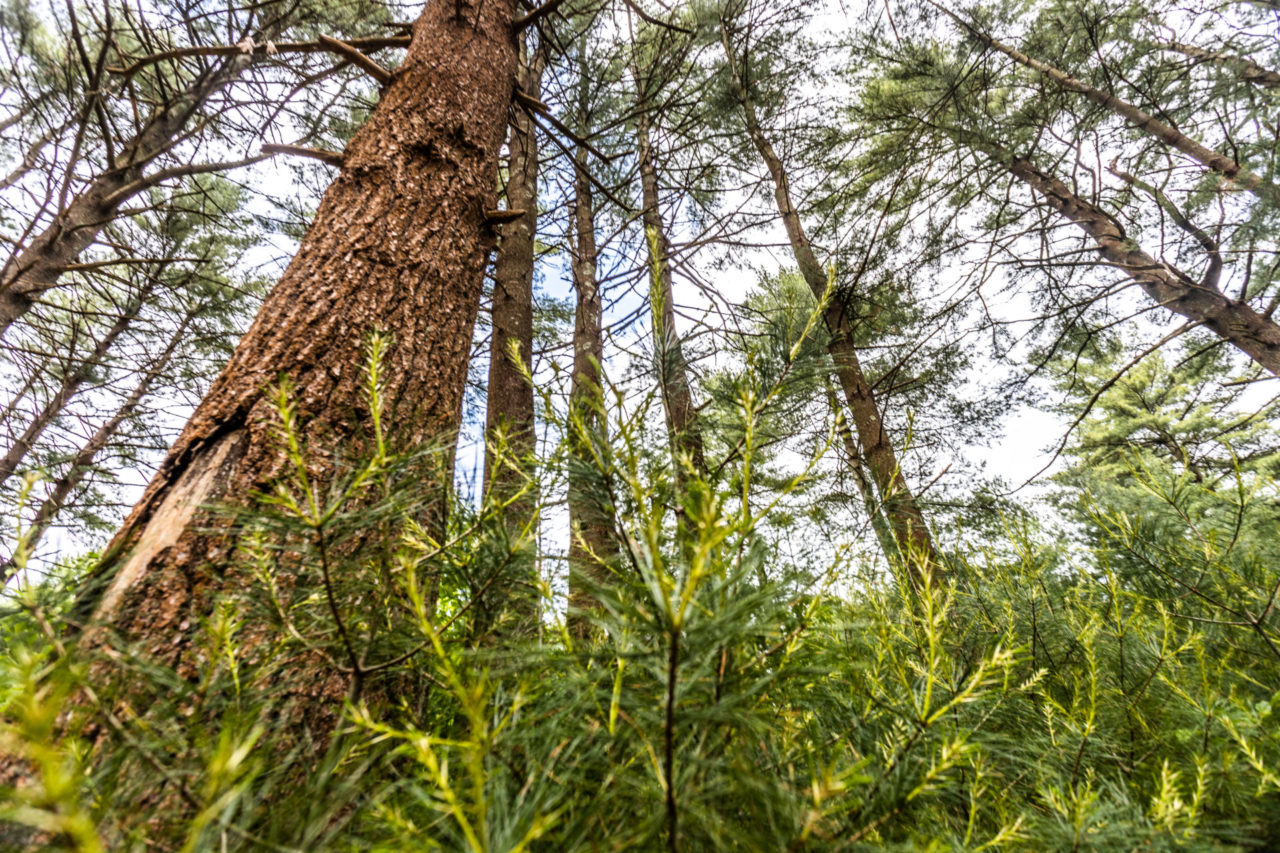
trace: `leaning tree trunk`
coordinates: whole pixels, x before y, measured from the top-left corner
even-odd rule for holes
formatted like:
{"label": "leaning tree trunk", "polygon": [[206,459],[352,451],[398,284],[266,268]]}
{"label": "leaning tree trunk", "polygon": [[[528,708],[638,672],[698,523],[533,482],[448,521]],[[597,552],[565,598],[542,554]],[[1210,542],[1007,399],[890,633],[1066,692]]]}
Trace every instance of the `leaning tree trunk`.
{"label": "leaning tree trunk", "polygon": [[650,290],[660,389],[672,448],[677,457],[676,470],[677,482],[684,479],[683,457],[687,457],[695,472],[704,475],[707,471],[703,440],[694,405],[682,343],[676,328],[670,260],[672,252],[660,210],[658,177],[650,135],[648,106],[641,92],[637,124],[638,158],[642,189],[642,220],[646,233],[651,280]]}
{"label": "leaning tree trunk", "polygon": [[1171,41],[1161,46],[1189,57],[1198,62],[1211,63],[1230,70],[1242,81],[1267,89],[1280,89],[1280,72],[1263,67],[1253,60],[1222,51],[1210,51],[1192,45]]}
{"label": "leaning tree trunk", "polygon": [[[570,395],[569,438],[572,456],[568,486],[568,501],[571,540],[569,551],[569,632],[583,638],[591,633],[588,613],[600,606],[592,591],[608,582],[608,561],[617,552],[612,533],[612,503],[604,460],[599,453],[607,444],[605,432],[602,365],[603,357],[603,305],[597,275],[598,252],[596,243],[593,201],[585,146],[577,147],[573,207],[573,231],[575,239],[572,267],[576,298],[573,344],[574,361]],[[585,91],[580,90],[579,132],[586,133]]]}
{"label": "leaning tree trunk", "polygon": [[[533,279],[537,220],[539,155],[535,125],[528,111],[514,110],[508,145],[507,205],[510,216],[520,215],[503,226],[495,268],[486,425],[485,481],[493,499],[506,505],[502,512],[514,552],[503,570],[507,575],[476,598],[474,623],[479,634],[486,632],[506,609],[515,620],[510,634],[523,635],[536,633],[538,605],[534,551],[537,498],[529,486],[536,438],[534,390],[527,376],[532,374],[533,321]],[[545,53],[541,47],[521,66],[520,89],[534,100],[540,99]]]}
{"label": "leaning tree trunk", "polygon": [[[224,571],[234,542],[229,521],[202,508],[210,502],[245,501],[283,471],[285,461],[274,426],[278,419],[264,390],[289,376],[305,439],[316,448],[356,445],[369,429],[361,368],[366,335],[377,328],[392,333],[394,341],[384,364],[387,417],[400,444],[449,443],[458,426],[473,326],[481,293],[485,260],[495,238],[486,211],[494,207],[497,158],[504,136],[516,73],[517,51],[510,23],[516,0],[429,1],[416,23],[406,62],[393,74],[375,111],[347,148],[343,169],[326,193],[298,252],[103,557],[99,591],[88,594],[81,606],[152,658],[189,673],[198,655],[192,642],[201,621],[227,581]],[[346,680],[327,671],[299,673],[313,684],[301,697],[300,716],[340,695]]]}
{"label": "leaning tree trunk", "polygon": [[[831,337],[828,350],[835,363],[836,374],[851,412],[863,453],[880,494],[883,510],[890,523],[897,547],[914,569],[913,578],[923,582],[934,574],[937,561],[932,539],[917,500],[902,476],[898,459],[885,427],[873,389],[863,372],[854,342],[853,325],[839,299],[830,301],[825,317]],[[827,290],[827,277],[813,251],[791,197],[788,177],[782,162],[762,129],[745,84],[739,74],[727,31],[722,29],[723,44],[732,70],[749,137],[768,168],[775,190],[775,202],[800,272],[816,299],[823,300]]]}
{"label": "leaning tree trunk", "polygon": [[931,4],[945,13],[980,42],[1004,54],[1020,64],[1041,73],[1063,89],[1077,93],[1130,122],[1140,130],[1190,157],[1209,169],[1239,184],[1259,198],[1273,205],[1280,205],[1280,188],[1232,158],[1213,150],[1134,105],[1114,95],[1096,88],[1044,62],[1027,55],[981,31],[954,13],[930,0]]}
{"label": "leaning tree trunk", "polygon": [[1048,207],[1074,223],[1093,239],[1104,259],[1128,275],[1158,304],[1175,313],[1200,323],[1233,345],[1273,374],[1280,375],[1280,325],[1269,317],[1256,312],[1247,303],[1227,297],[1216,287],[1197,282],[1181,271],[1153,257],[1127,236],[1118,222],[1104,210],[1075,194],[1062,181],[1038,169],[1027,160],[1012,156],[996,146],[988,146],[989,153],[1016,178],[1040,195]]}
{"label": "leaning tree trunk", "polygon": [[847,467],[855,482],[871,527],[882,550],[886,555],[894,554],[897,550],[893,532],[885,516],[874,486],[867,476],[863,454],[847,422],[836,390],[829,375],[824,373],[822,378],[828,403],[836,417],[835,427],[847,458]]}

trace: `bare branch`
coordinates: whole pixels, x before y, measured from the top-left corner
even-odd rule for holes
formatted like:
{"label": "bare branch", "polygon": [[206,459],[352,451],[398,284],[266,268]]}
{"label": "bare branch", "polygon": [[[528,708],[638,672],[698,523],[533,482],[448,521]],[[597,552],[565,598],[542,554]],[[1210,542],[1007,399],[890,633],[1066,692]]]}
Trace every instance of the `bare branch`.
{"label": "bare branch", "polygon": [[330,151],[298,145],[266,143],[262,147],[262,153],[269,156],[279,154],[311,158],[339,168],[345,164],[345,153]]}

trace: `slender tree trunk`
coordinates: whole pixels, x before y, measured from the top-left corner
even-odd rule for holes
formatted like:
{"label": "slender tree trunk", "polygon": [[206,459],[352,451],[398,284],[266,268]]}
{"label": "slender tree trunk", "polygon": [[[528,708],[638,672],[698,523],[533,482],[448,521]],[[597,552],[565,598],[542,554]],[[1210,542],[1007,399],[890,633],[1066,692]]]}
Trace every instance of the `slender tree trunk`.
{"label": "slender tree trunk", "polygon": [[694,404],[682,343],[676,328],[670,259],[670,245],[660,210],[658,175],[651,141],[648,108],[643,95],[642,84],[636,79],[640,97],[637,127],[639,169],[642,186],[642,218],[648,243],[651,280],[650,292],[659,374],[659,384],[673,451],[677,456],[676,473],[678,481],[684,479],[683,466],[678,457],[687,457],[696,472],[705,475],[706,467],[704,444]]}
{"label": "slender tree trunk", "polygon": [[[212,501],[246,501],[255,490],[267,490],[286,463],[274,427],[278,419],[265,392],[282,375],[290,377],[304,439],[314,448],[355,447],[368,427],[362,372],[365,337],[375,328],[392,332],[393,344],[384,364],[386,422],[395,425],[398,444],[452,443],[461,415],[461,401],[486,259],[495,238],[486,211],[494,208],[497,159],[507,124],[517,66],[516,43],[510,27],[516,0],[460,0],[428,3],[415,25],[406,61],[393,76],[372,116],[350,142],[343,168],[327,192],[298,251],[219,378],[213,384],[103,558],[98,590],[87,592],[80,605],[153,658],[189,673],[194,664],[192,638],[213,600],[231,579],[223,573],[234,542],[229,521],[202,509]],[[309,684],[299,708],[325,707],[347,687],[345,676],[326,671],[298,673]]]}
{"label": "slender tree trunk", "polygon": [[1275,205],[1280,205],[1280,188],[1229,157],[1212,150],[1125,100],[1096,88],[1046,63],[1028,56],[982,32],[945,8],[929,0],[932,5],[941,10],[982,43],[1008,56],[1017,62],[1043,74],[1062,88],[1079,94],[1133,123],[1139,129],[1189,156],[1206,167],[1237,183],[1261,199]]}
{"label": "slender tree trunk", "polygon": [[[863,373],[854,343],[853,326],[843,305],[834,298],[829,304],[825,317],[831,336],[828,351],[835,361],[836,373],[852,416],[862,449],[881,497],[881,504],[892,529],[897,548],[917,571],[916,580],[923,580],[933,573],[937,560],[931,537],[918,503],[902,476],[897,456],[887,433],[873,389]],[[727,59],[734,75],[748,134],[767,167],[774,185],[776,205],[801,274],[816,298],[821,301],[827,293],[827,276],[813,251],[791,197],[788,177],[783,164],[762,129],[745,84],[740,76],[726,29],[721,30]]]}
{"label": "slender tree trunk", "polygon": [[[133,415],[159,375],[163,372],[186,334],[192,315],[184,319],[162,353],[147,368],[133,389],[113,415],[99,427],[72,459],[66,472],[57,480],[48,496],[41,504],[24,536],[23,547],[32,554],[70,496],[92,469],[95,459],[114,437],[122,425]],[[14,565],[11,559],[0,565],[0,586],[6,585],[12,578]]]}
{"label": "slender tree trunk", "polygon": [[148,118],[141,131],[121,145],[112,163],[77,194],[53,219],[44,230],[14,252],[0,269],[0,337],[18,319],[30,310],[43,293],[55,287],[66,270],[92,244],[125,203],[153,184],[144,177],[144,168],[170,148],[195,113],[218,91],[236,79],[250,63],[250,57],[238,55],[227,59],[220,67],[194,80],[185,90]]}
{"label": "slender tree trunk", "polygon": [[1127,274],[1157,303],[1175,313],[1202,324],[1235,346],[1271,373],[1280,376],[1280,325],[1270,318],[1256,312],[1246,303],[1228,297],[1215,287],[1198,283],[1179,270],[1153,257],[1130,239],[1117,221],[1102,209],[1076,195],[1060,180],[1038,169],[1025,159],[1014,157],[998,147],[988,146],[994,158],[1016,178],[1040,195],[1049,207],[1078,226],[1093,239],[1105,260]]}
{"label": "slender tree trunk", "polygon": [[[523,211],[520,217],[502,226],[495,269],[486,425],[485,480],[494,499],[508,503],[504,515],[514,551],[508,570],[510,577],[490,586],[476,610],[475,623],[481,634],[493,624],[502,609],[510,607],[516,617],[515,634],[536,633],[538,605],[534,551],[537,499],[529,486],[535,443],[535,399],[531,383],[533,336],[533,278],[537,221],[539,156],[535,124],[526,110],[513,110],[508,147],[507,207],[511,211]],[[541,77],[546,63],[544,50],[540,48],[521,65],[520,88],[535,100],[541,98]],[[501,436],[505,435],[505,453],[498,453]]]}
{"label": "slender tree trunk", "polygon": [[[587,614],[599,606],[592,590],[608,583],[607,564],[616,551],[613,537],[612,499],[599,453],[607,444],[603,414],[603,304],[597,277],[598,258],[591,183],[587,175],[588,164],[586,147],[579,146],[576,152],[573,216],[574,247],[572,268],[576,295],[575,325],[573,338],[574,360],[570,397],[569,438],[573,458],[569,472],[568,495],[571,538],[569,553],[569,627],[572,634],[583,638],[591,632]],[[578,131],[587,133],[586,90],[587,79],[584,74],[579,100]]]}
{"label": "slender tree trunk", "polygon": [[64,376],[58,389],[50,400],[39,410],[23,432],[0,460],[0,485],[12,476],[46,428],[59,416],[74,396],[92,376],[94,371],[100,367],[105,356],[115,342],[137,317],[153,285],[149,283],[132,297],[126,308],[116,319],[85,359]]}
{"label": "slender tree trunk", "polygon": [[1201,62],[1211,63],[1227,68],[1241,80],[1263,88],[1280,89],[1280,72],[1266,68],[1247,58],[1220,51],[1210,51],[1191,45],[1175,42],[1168,42],[1161,46]]}
{"label": "slender tree trunk", "polygon": [[853,433],[843,415],[843,408],[829,376],[824,374],[823,381],[829,404],[837,418],[836,428],[845,452],[849,470],[859,491],[871,527],[883,552],[887,555],[893,555],[897,550],[892,529],[885,517],[873,484],[867,476],[862,452]]}

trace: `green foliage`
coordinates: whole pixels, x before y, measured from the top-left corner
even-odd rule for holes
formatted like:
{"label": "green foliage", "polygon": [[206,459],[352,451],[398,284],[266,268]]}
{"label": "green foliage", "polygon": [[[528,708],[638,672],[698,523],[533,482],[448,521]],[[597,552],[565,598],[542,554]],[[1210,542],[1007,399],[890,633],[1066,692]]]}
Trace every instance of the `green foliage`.
{"label": "green foliage", "polygon": [[[1160,527],[1135,524],[1117,497],[1089,504],[1094,535],[1086,547],[1062,550],[1027,517],[990,548],[956,563],[953,585],[920,592],[901,569],[867,576],[846,547],[797,562],[783,532],[761,522],[813,474],[820,452],[790,478],[760,481],[755,467],[768,459],[769,421],[787,383],[735,383],[739,474],[715,486],[686,471],[684,493],[673,492],[670,467],[649,464],[636,419],[619,418],[609,453],[595,455],[597,475],[613,485],[620,556],[588,617],[592,635],[576,640],[549,596],[540,638],[493,644],[474,617],[515,548],[497,505],[455,510],[440,529],[422,453],[399,454],[383,416],[378,366],[389,341],[377,335],[369,342],[367,439],[343,458],[302,440],[287,384],[276,391],[279,441],[290,464],[272,489],[239,515],[242,547],[226,567],[245,582],[211,611],[199,633],[199,671],[176,673],[112,644],[69,646],[55,627],[61,602],[26,590],[14,599],[32,630],[6,634],[3,747],[26,777],[5,799],[6,837],[67,849],[510,850],[983,849],[1226,849],[1275,839],[1280,757],[1273,717],[1280,663],[1274,546],[1261,535],[1230,538],[1211,528],[1224,501],[1242,531],[1275,524],[1260,467],[1247,491],[1190,481],[1167,493],[1135,472],[1129,490],[1143,488],[1169,505]],[[1140,559],[1156,577],[1201,578],[1195,591],[1147,582],[1126,569]],[[302,694],[327,696],[329,718],[292,716]],[[786,357],[797,362],[813,329],[801,328]],[[684,542],[673,542],[677,506]]]}

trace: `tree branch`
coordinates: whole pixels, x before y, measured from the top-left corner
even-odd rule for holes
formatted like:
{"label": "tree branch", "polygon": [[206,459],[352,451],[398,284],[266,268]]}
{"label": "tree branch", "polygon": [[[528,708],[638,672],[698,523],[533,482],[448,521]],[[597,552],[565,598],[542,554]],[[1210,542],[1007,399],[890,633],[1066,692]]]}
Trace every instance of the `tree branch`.
{"label": "tree branch", "polygon": [[357,61],[350,53],[325,43],[326,39],[353,50],[369,62],[377,65],[362,52],[407,47],[412,37],[408,35],[355,39],[345,42],[323,36],[316,41],[274,43],[270,41],[254,45],[199,46],[179,48],[139,58],[127,67],[113,67],[106,70],[114,74],[130,77],[148,66],[166,61],[197,56],[233,56],[247,53],[254,57],[293,53],[308,53],[335,52]]}
{"label": "tree branch", "polygon": [[270,156],[281,154],[311,158],[339,168],[345,164],[345,153],[331,151],[298,145],[266,143],[262,145],[262,154]]}
{"label": "tree branch", "polygon": [[319,43],[331,51],[350,59],[352,63],[361,68],[374,77],[381,87],[385,87],[391,82],[392,74],[353,44],[321,34],[318,38]]}

